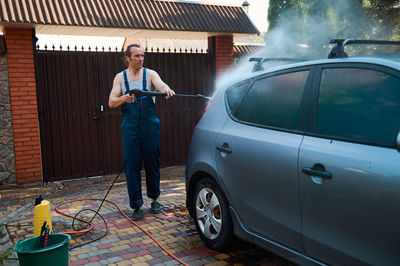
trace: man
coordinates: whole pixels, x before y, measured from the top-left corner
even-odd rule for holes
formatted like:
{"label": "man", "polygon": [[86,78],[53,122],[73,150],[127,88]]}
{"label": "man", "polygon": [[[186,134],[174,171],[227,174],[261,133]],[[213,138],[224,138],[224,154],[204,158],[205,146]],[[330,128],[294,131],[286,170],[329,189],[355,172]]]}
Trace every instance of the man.
{"label": "man", "polygon": [[156,99],[148,96],[137,97],[128,93],[131,89],[149,90],[154,90],[165,93],[167,100],[176,93],[167,86],[156,72],[149,69],[143,68],[144,52],[140,45],[136,44],[130,44],[125,51],[125,59],[128,65],[128,68],[115,76],[113,83],[113,87],[109,97],[109,104],[110,108],[114,108],[122,106],[123,117],[123,121],[121,125],[123,142],[123,151],[125,166],[125,171],[130,202],[130,207],[134,210],[132,219],[137,221],[142,219],[144,212],[142,208],[143,202],[141,190],[141,167],[143,162],[146,174],[146,178],[147,196],[152,199],[151,208],[151,213],[157,213],[161,212],[161,206],[157,199],[160,194],[160,175],[159,171],[160,159],[160,122],[157,116],[154,101]]}

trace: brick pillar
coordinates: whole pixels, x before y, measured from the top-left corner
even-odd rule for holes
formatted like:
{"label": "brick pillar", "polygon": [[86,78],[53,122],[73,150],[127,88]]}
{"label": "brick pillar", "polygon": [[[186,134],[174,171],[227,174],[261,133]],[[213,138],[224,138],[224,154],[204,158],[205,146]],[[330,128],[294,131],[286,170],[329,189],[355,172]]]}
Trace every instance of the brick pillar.
{"label": "brick pillar", "polygon": [[8,67],[9,83],[14,141],[17,183],[33,182],[42,180],[42,169],[40,147],[40,141],[38,117],[38,112],[34,62],[34,45],[33,41],[34,35],[34,30],[29,28],[5,27],[4,33],[7,49]]}
{"label": "brick pillar", "polygon": [[233,48],[233,35],[225,35],[223,36],[215,36],[209,37],[208,43],[210,53],[215,54],[215,62],[216,74],[217,78],[225,71],[229,68],[234,65]]}

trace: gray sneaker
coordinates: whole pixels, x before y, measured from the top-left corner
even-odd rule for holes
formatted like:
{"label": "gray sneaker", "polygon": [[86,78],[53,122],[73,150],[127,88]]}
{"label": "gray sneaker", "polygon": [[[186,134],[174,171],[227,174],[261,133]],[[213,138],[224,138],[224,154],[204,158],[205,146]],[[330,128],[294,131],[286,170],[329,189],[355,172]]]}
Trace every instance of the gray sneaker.
{"label": "gray sneaker", "polygon": [[133,221],[137,221],[141,220],[144,214],[144,212],[142,208],[136,208],[133,213],[132,218]]}
{"label": "gray sneaker", "polygon": [[160,213],[161,211],[161,204],[157,201],[153,201],[151,204],[151,213],[156,214]]}

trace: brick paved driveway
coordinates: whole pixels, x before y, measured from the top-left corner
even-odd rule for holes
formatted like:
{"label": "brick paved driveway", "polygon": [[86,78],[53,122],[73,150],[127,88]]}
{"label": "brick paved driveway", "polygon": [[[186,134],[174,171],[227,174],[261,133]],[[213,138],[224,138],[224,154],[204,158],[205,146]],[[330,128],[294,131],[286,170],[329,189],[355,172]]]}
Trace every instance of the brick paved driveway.
{"label": "brick paved driveway", "polygon": [[[250,244],[241,243],[238,248],[226,253],[220,253],[206,248],[197,234],[193,221],[188,214],[185,205],[184,167],[172,167],[161,170],[161,187],[162,193],[159,199],[163,206],[162,213],[155,215],[149,212],[150,200],[144,197],[145,218],[137,223],[152,234],[157,240],[176,256],[190,265],[292,265],[291,263]],[[87,198],[103,198],[114,178],[113,176],[95,179],[85,179],[63,182],[64,188],[60,189],[54,184],[46,186],[14,186],[0,190],[1,199],[0,204],[0,221],[9,223],[7,227],[11,240],[14,244],[19,239],[31,237],[33,233],[33,200],[36,195],[40,194],[51,202],[54,232],[71,231],[71,219],[62,216],[53,211],[56,205],[69,200]],[[100,212],[107,222],[109,231],[107,236],[90,244],[69,251],[69,265],[178,265],[179,263],[166,254],[157,244],[138,228],[126,220],[112,204],[105,203]],[[129,216],[132,212],[129,207],[125,180],[122,176],[115,184],[107,198],[117,203]],[[106,229],[100,218],[95,218],[95,230],[85,235],[73,236],[69,246],[72,247],[103,235]],[[84,208],[98,209],[99,201],[81,201],[61,206],[63,211],[73,214]],[[88,217],[94,216],[92,212],[82,213]]]}

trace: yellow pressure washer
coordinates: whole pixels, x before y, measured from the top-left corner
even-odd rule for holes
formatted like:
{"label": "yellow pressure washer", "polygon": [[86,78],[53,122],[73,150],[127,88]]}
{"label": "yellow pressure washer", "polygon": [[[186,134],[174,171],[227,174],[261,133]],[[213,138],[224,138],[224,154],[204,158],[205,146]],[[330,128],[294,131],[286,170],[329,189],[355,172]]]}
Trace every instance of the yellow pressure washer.
{"label": "yellow pressure washer", "polygon": [[50,210],[50,202],[47,200],[43,200],[42,196],[38,196],[35,200],[34,215],[34,236],[38,236],[41,235],[42,227],[45,221],[49,229],[49,233],[53,232],[52,231],[52,224]]}

